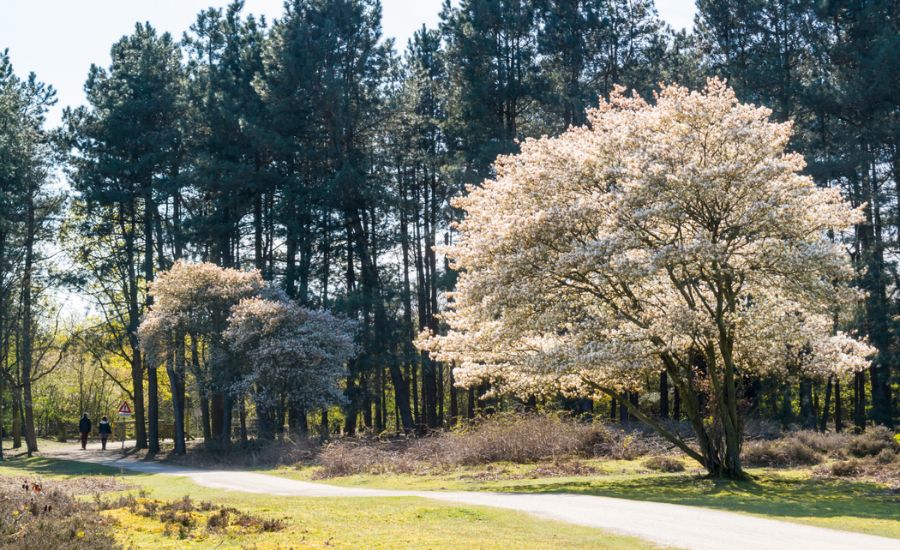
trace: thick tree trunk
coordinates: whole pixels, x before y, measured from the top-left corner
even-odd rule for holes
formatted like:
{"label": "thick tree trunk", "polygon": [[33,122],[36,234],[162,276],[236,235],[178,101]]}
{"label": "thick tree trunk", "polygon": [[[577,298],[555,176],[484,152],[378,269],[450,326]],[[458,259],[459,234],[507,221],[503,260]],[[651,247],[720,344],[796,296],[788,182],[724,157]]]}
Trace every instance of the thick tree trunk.
{"label": "thick tree trunk", "polygon": [[12,415],[12,444],[14,449],[19,449],[22,445],[22,423],[21,388],[18,384],[11,387],[13,400]]}
{"label": "thick tree trunk", "polygon": [[210,413],[211,433],[213,440],[220,441],[223,436],[223,427],[224,395],[220,392],[214,392],[210,397]]}
{"label": "thick tree trunk", "polygon": [[384,386],[383,377],[383,369],[380,365],[376,367],[374,383],[375,387],[373,392],[375,412],[374,417],[374,424],[375,432],[379,434],[383,433],[385,430],[385,420],[383,414],[383,390]]}
{"label": "thick tree trunk", "polygon": [[184,336],[175,337],[173,356],[166,361],[166,365],[172,397],[174,430],[174,454],[184,455],[186,451],[185,420],[185,381],[184,377],[185,369]]}
{"label": "thick tree trunk", "polygon": [[458,395],[452,365],[449,370],[450,382],[450,416],[449,423],[451,426],[455,425],[459,417],[458,400]]}
{"label": "thick tree trunk", "polygon": [[866,267],[862,282],[867,294],[866,307],[866,331],[871,342],[878,351],[870,366],[871,410],[871,418],[874,423],[893,428],[893,405],[891,397],[890,368],[891,349],[889,300],[886,285],[883,233],[880,204],[882,203],[880,177],[876,172],[878,162],[875,158],[874,146],[868,144],[865,148],[868,159],[866,173],[863,183],[869,194],[866,201],[866,223],[861,226],[860,243]]}
{"label": "thick tree trunk", "polygon": [[160,452],[159,433],[158,427],[159,423],[158,381],[157,374],[157,368],[153,366],[149,366],[147,370],[148,386],[147,390],[148,394],[148,411],[147,415],[148,423],[148,449],[149,453],[154,454]]}
{"label": "thick tree trunk", "polygon": [[668,377],[667,373],[664,371],[659,374],[659,391],[660,395],[659,412],[660,419],[669,419],[669,392]]}
{"label": "thick tree trunk", "polygon": [[[719,348],[723,358],[721,387],[717,387],[717,377],[714,372],[710,372],[710,378],[712,385],[718,396],[725,447],[724,458],[720,475],[733,479],[742,479],[746,477],[742,469],[740,457],[742,442],[742,425],[738,413],[737,393],[734,362],[732,358],[733,341],[720,329]],[[707,351],[707,365],[714,365],[714,355],[711,349]]]}
{"label": "thick tree trunk", "polygon": [[419,362],[414,354],[411,360],[407,367],[409,374],[407,378],[410,382],[411,392],[410,398],[412,402],[414,423],[416,427],[423,424],[422,414],[422,410],[420,406],[419,391]]}
{"label": "thick tree trunk", "polygon": [[134,203],[121,206],[120,214],[123,236],[127,278],[125,283],[127,295],[128,319],[127,336],[131,353],[131,364],[132,394],[134,402],[133,413],[134,413],[136,449],[147,449],[146,415],[144,400],[143,367],[140,345],[137,333],[140,322],[140,306],[138,298],[138,281],[135,263],[136,248],[135,241],[136,224]]}
{"label": "thick tree trunk", "polygon": [[365,373],[361,373],[360,380],[361,391],[363,396],[361,410],[363,418],[363,425],[367,430],[371,431],[374,425],[373,421],[371,392],[370,392],[368,376],[365,376]]}
{"label": "thick tree trunk", "polygon": [[805,429],[812,429],[815,425],[815,413],[812,400],[812,381],[808,379],[801,379],[799,386],[800,416],[801,426]]}
{"label": "thick tree trunk", "polygon": [[240,438],[242,442],[248,442],[247,418],[247,414],[246,409],[245,400],[244,396],[240,396],[238,401],[239,411],[239,426]]}
{"label": "thick tree trunk", "polygon": [[257,403],[256,409],[257,419],[257,434],[260,440],[271,441],[275,440],[276,424],[277,424],[275,411],[267,404]]}
{"label": "thick tree trunk", "polygon": [[[352,435],[356,434],[357,418],[359,411],[359,395],[360,389],[357,385],[358,359],[353,359],[348,362],[348,373],[345,390],[346,401],[345,408],[344,431],[345,435]],[[345,226],[346,236],[346,289],[348,294],[355,292],[356,280],[354,262],[354,242],[351,223],[348,219]]]}
{"label": "thick tree trunk", "polygon": [[308,420],[306,410],[296,406],[290,406],[288,414],[288,422],[290,431],[294,435],[301,435],[305,436],[308,432]]}
{"label": "thick tree trunk", "polygon": [[[157,216],[155,205],[153,200],[151,183],[147,182],[144,186],[143,200],[144,204],[144,281],[146,285],[154,280],[154,237],[153,232],[155,220]],[[159,440],[159,412],[158,385],[156,365],[147,365],[148,385],[147,389],[148,395],[147,411],[148,431],[148,449],[150,453],[158,453],[160,449]],[[146,296],[146,307],[151,307],[153,302],[152,295],[148,292]]]}
{"label": "thick tree trunk", "polygon": [[410,400],[407,382],[403,379],[400,366],[397,360],[391,358],[389,370],[395,398],[395,404],[398,410],[404,432],[411,432],[414,428],[414,423],[410,406]]}
{"label": "thick tree trunk", "polygon": [[829,375],[827,381],[821,415],[819,421],[819,431],[823,432],[827,431],[827,427],[830,411],[833,383],[834,375]]}
{"label": "thick tree trunk", "polygon": [[283,439],[287,415],[286,396],[282,395],[279,400],[276,412],[276,433],[281,441]]}
{"label": "thick tree trunk", "polygon": [[263,253],[263,192],[254,192],[253,201],[254,257],[254,266],[266,279],[267,275]]}
{"label": "thick tree trunk", "polygon": [[782,390],[781,410],[779,415],[783,426],[788,426],[794,421],[793,406],[793,394],[790,384],[784,383]]}
{"label": "thick tree trunk", "polygon": [[205,395],[201,395],[200,398],[201,420],[204,442],[207,447],[213,444],[213,439],[211,421],[210,403],[209,398]]}
{"label": "thick tree trunk", "polygon": [[[437,316],[438,312],[437,287],[436,252],[436,231],[438,206],[436,188],[436,181],[433,174],[429,179],[426,212],[427,221],[426,228],[427,245],[425,250],[427,262],[426,274],[428,278],[429,302],[429,312],[428,327],[434,334],[438,332]],[[443,424],[443,409],[444,403],[443,380],[443,364],[432,361],[432,372],[434,386],[432,399],[435,404],[434,419],[430,427],[439,429]]]}
{"label": "thick tree trunk", "polygon": [[[430,309],[431,304],[427,271],[428,264],[425,258],[426,254],[423,250],[423,232],[427,236],[428,204],[427,197],[423,202],[421,219],[418,215],[419,211],[418,202],[420,195],[417,189],[413,196],[417,204],[414,231],[415,244],[414,253],[414,262],[417,279],[417,293],[418,319],[420,328],[432,328]],[[437,423],[437,401],[436,390],[437,386],[433,366],[426,352],[422,352],[420,361],[422,378],[421,413],[423,426],[420,428],[435,427]],[[422,223],[426,225],[422,230]],[[427,248],[427,239],[425,244]]]}
{"label": "thick tree trunk", "polygon": [[835,401],[834,410],[834,423],[836,432],[841,432],[843,429],[843,412],[840,379],[836,377],[834,383],[834,397]]}
{"label": "thick tree trunk", "polygon": [[327,441],[330,437],[330,431],[328,409],[324,407],[321,410],[320,435],[320,439],[322,442]]}
{"label": "thick tree trunk", "polygon": [[228,393],[224,393],[222,401],[222,429],[220,439],[220,443],[223,447],[227,447],[230,445],[233,425],[232,420],[232,415],[234,408],[234,400]]}
{"label": "thick tree trunk", "polygon": [[357,404],[357,393],[360,391],[355,382],[352,378],[348,377],[345,393],[348,397],[348,401],[344,408],[345,419],[344,420],[344,434],[350,436],[355,435],[357,430],[357,424],[359,412],[359,408]]}
{"label": "thick tree trunk", "polygon": [[865,430],[866,422],[866,416],[865,412],[866,406],[866,381],[864,372],[856,372],[854,378],[854,409],[853,414],[855,429],[860,432]]}
{"label": "thick tree trunk", "polygon": [[[412,362],[416,352],[413,346],[414,332],[412,316],[411,288],[409,275],[410,263],[410,253],[408,223],[406,210],[408,209],[406,187],[401,176],[401,194],[402,206],[400,214],[400,237],[401,241],[403,281],[402,292],[404,334],[404,363],[408,365]],[[411,407],[409,375],[404,381],[400,364],[396,361],[391,361],[390,368],[391,381],[394,388],[395,406],[397,407],[403,431],[407,433],[413,432],[415,421]],[[412,378],[413,404],[417,399],[416,380]],[[407,368],[407,373],[411,373],[412,369]]]}
{"label": "thick tree trunk", "polygon": [[207,383],[203,378],[203,372],[201,371],[199,343],[197,338],[193,335],[189,335],[190,341],[191,365],[199,396],[201,415],[201,421],[204,441],[204,445],[208,447],[213,443],[209,397]]}
{"label": "thick tree trunk", "polygon": [[134,405],[135,433],[137,449],[143,449],[147,448],[147,435],[145,421],[144,394],[143,381],[143,367],[140,354],[137,347],[134,347],[131,365],[132,382]]}
{"label": "thick tree trunk", "polygon": [[32,391],[33,331],[34,326],[32,310],[32,279],[34,243],[36,236],[34,196],[29,194],[27,207],[26,233],[24,261],[22,276],[22,338],[21,365],[21,378],[23,394],[25,438],[28,457],[38,450],[34,419]]}

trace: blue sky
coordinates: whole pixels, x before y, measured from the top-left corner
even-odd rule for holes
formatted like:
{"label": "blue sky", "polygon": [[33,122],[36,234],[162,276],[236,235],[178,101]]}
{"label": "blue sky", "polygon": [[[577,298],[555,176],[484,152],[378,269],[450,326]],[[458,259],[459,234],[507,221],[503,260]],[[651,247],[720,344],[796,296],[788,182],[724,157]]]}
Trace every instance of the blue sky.
{"label": "blue sky", "polygon": [[[188,29],[199,11],[211,5],[224,6],[228,0],[4,0],[0,9],[0,49],[9,48],[15,70],[22,75],[32,71],[42,80],[53,85],[58,91],[59,104],[49,115],[50,124],[57,124],[63,106],[80,104],[85,100],[82,88],[90,63],[108,64],[110,45],[124,35],[130,33],[136,21],[148,21],[158,29],[170,32],[178,38]],[[398,48],[402,49],[413,32],[423,24],[432,27],[437,25],[442,0],[382,0],[384,36],[396,38]],[[676,28],[693,27],[694,0],[657,0],[657,8],[663,19]],[[270,19],[278,16],[282,10],[282,0],[246,0],[245,11],[263,15]]]}

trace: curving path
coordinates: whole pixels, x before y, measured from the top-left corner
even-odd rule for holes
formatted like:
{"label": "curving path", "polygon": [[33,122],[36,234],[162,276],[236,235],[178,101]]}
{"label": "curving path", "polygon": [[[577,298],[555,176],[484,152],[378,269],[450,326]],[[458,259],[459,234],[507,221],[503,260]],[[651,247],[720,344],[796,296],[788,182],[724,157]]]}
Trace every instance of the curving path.
{"label": "curving path", "polygon": [[744,550],[794,550],[803,549],[828,550],[900,550],[900,540],[810,526],[697,507],[595,496],[563,494],[534,494],[471,492],[412,491],[353,488],[292,480],[265,474],[226,470],[202,470],[142,461],[125,457],[115,452],[101,452],[97,444],[87,451],[71,450],[43,453],[49,457],[97,464],[151,474],[161,474],[186,477],[197,484],[209,488],[292,497],[415,497],[471,505],[495,507],[519,511],[554,520],[596,528],[641,538],[665,546],[703,550],[739,549]]}

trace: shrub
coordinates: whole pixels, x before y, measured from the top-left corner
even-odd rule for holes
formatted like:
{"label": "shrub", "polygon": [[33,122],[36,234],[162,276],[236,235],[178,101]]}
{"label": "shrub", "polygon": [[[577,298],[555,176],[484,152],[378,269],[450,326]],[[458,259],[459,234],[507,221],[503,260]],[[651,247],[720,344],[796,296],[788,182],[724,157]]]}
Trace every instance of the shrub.
{"label": "shrub", "polygon": [[670,473],[681,472],[685,470],[683,462],[675,458],[667,456],[654,456],[647,459],[643,462],[644,467],[653,470]]}
{"label": "shrub", "polygon": [[891,430],[883,426],[876,426],[870,428],[864,432],[853,437],[850,441],[848,448],[850,454],[857,457],[874,456],[886,449],[894,451],[900,446],[895,439],[894,434]]}
{"label": "shrub", "polygon": [[765,439],[767,440],[776,439],[782,436],[783,430],[780,424],[770,420],[755,418],[749,418],[745,423],[743,431],[746,438],[754,440],[759,439]]}
{"label": "shrub", "polygon": [[224,448],[214,443],[193,445],[186,455],[168,455],[163,461],[184,466],[203,468],[234,467],[250,468],[264,466],[283,466],[311,460],[318,448],[317,444],[304,437],[291,438],[287,437],[282,441],[253,440],[234,443]]}
{"label": "shrub", "polygon": [[97,505],[94,501],[80,500],[46,484],[38,484],[39,490],[35,491],[33,482],[13,479],[8,477],[0,487],[0,548],[60,548],[71,549],[120,548],[113,539],[111,522],[97,514]]}
{"label": "shrub", "polygon": [[875,461],[879,464],[890,464],[896,461],[900,455],[892,449],[884,449],[875,456]]}
{"label": "shrub", "polygon": [[565,477],[595,475],[601,473],[598,469],[581,461],[575,460],[573,461],[557,461],[544,465],[539,465],[527,474],[528,478],[536,479],[550,477]]}
{"label": "shrub", "polygon": [[667,446],[657,434],[637,429],[632,429],[628,431],[621,429],[617,430],[607,428],[597,431],[591,447],[591,456],[609,458],[620,460],[633,460],[651,454],[662,454],[667,452]]}
{"label": "shrub", "polygon": [[795,439],[818,452],[832,455],[840,452],[846,449],[852,437],[848,432],[821,432],[809,430],[800,430],[789,434],[785,437]]}
{"label": "shrub", "polygon": [[579,457],[604,457],[629,460],[652,454],[663,454],[669,451],[659,436],[637,429],[629,430],[613,429],[603,424],[580,422],[564,416],[507,414],[496,415],[447,433],[412,440],[348,439],[335,441],[326,446],[317,457],[317,462],[321,467],[315,475],[320,478],[343,476],[364,473],[374,474],[391,473],[424,473],[428,471],[501,462],[528,463],[547,461],[559,462],[563,459]]}
{"label": "shrub", "polygon": [[827,468],[827,473],[836,477],[853,477],[861,474],[863,470],[863,467],[860,461],[856,459],[849,459],[851,460],[838,461],[831,463]]}
{"label": "shrub", "polygon": [[451,461],[460,465],[472,465],[503,461],[518,463],[527,463],[582,453],[596,434],[592,424],[582,424],[555,416],[533,415],[498,415],[496,417],[451,434],[442,441]]}
{"label": "shrub", "polygon": [[798,439],[791,438],[772,441],[751,441],[744,444],[742,457],[745,464],[751,466],[778,467],[787,467],[818,464],[822,461],[822,456],[814,449]]}
{"label": "shrub", "polygon": [[328,444],[322,451],[316,461],[321,467],[314,477],[321,478],[338,477],[364,473],[374,474],[395,473],[417,473],[428,467],[428,463],[417,463],[411,459],[410,454],[401,451],[402,443],[360,440],[337,440]]}

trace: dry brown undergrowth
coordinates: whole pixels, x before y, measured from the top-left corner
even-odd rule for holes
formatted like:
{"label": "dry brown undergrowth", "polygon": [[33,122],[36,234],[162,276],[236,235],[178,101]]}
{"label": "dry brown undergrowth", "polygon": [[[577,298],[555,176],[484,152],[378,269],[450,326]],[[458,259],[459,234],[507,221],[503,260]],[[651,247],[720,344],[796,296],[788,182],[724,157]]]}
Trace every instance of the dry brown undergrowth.
{"label": "dry brown undergrowth", "polygon": [[158,521],[164,525],[164,533],[168,536],[184,539],[194,538],[204,532],[250,534],[279,531],[285,528],[285,524],[282,520],[262,518],[241,511],[235,508],[217,505],[207,501],[195,502],[188,496],[172,501],[162,501],[148,498],[142,494],[137,496],[130,494],[111,500],[97,500],[97,505],[100,510],[116,510],[125,509],[131,514]]}

